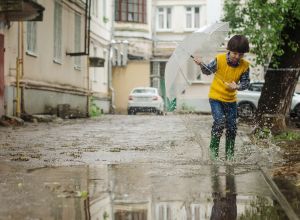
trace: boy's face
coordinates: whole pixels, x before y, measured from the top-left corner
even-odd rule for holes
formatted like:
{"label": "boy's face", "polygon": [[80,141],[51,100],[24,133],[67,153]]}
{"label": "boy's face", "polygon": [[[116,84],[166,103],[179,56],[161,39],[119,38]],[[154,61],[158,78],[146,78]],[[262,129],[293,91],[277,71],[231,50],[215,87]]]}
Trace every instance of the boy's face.
{"label": "boy's face", "polygon": [[244,56],[244,53],[240,53],[231,51],[229,51],[229,55],[230,61],[234,63],[238,63],[240,59]]}

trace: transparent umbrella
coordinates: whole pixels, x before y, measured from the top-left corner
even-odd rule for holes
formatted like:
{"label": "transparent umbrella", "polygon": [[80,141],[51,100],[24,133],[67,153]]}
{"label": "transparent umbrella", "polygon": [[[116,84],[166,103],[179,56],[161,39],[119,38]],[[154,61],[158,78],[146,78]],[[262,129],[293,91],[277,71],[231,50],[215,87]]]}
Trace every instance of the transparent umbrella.
{"label": "transparent umbrella", "polygon": [[190,85],[192,81],[196,80],[201,70],[198,65],[194,62],[192,58],[196,56],[200,57],[203,62],[206,63],[213,59],[221,45],[224,42],[229,30],[229,24],[225,22],[219,22],[204,27],[196,31],[189,35],[177,46],[172,55],[169,59],[166,65],[165,73],[165,77],[166,95],[168,100],[168,104],[176,101],[176,97],[180,94]]}

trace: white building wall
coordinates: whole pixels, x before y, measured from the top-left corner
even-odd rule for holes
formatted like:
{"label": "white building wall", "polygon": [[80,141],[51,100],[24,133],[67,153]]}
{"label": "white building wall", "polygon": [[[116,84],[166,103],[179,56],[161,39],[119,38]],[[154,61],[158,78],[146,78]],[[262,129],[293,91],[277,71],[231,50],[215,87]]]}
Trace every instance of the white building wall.
{"label": "white building wall", "polygon": [[[113,82],[115,102],[114,101],[115,112],[122,113],[127,112],[128,95],[133,88],[139,86],[150,86],[150,60],[153,54],[152,28],[153,16],[153,0],[147,0],[146,3],[147,8],[146,17],[146,21],[142,23],[141,21],[137,22],[125,21],[117,18],[113,25],[113,42],[112,46],[113,52]],[[122,55],[125,59],[122,63]],[[128,59],[126,59],[127,55],[128,53]]]}
{"label": "white building wall", "polygon": [[[75,58],[71,56],[66,55],[67,52],[83,52],[84,48],[84,3],[81,8],[79,5],[64,1],[62,4],[62,57],[58,63],[54,59],[54,54],[53,50],[54,46],[54,1],[42,0],[38,0],[38,3],[42,5],[45,9],[42,22],[37,22],[37,31],[36,52],[27,51],[27,22],[23,22],[23,39],[24,48],[23,55],[24,59],[23,61],[24,73],[20,79],[20,83],[23,90],[25,112],[30,114],[45,113],[46,107],[56,108],[60,104],[69,104],[71,108],[79,110],[84,115],[86,110],[87,74],[87,56],[80,56],[81,63],[80,68],[75,68]],[[18,30],[18,22],[12,22],[10,28],[4,27],[2,31],[5,33],[5,65],[4,69],[5,83],[5,93],[6,115],[13,115],[15,111],[14,100],[16,96],[15,83],[16,85],[16,60],[18,52],[17,42]],[[81,18],[81,46],[80,51],[75,51],[74,33],[75,13],[79,14]],[[38,99],[38,103],[33,101]]]}
{"label": "white building wall", "polygon": [[[152,65],[153,69],[152,76],[152,85],[157,86],[164,97],[164,88],[159,88],[164,84],[160,82],[163,78],[164,73],[162,69],[154,68],[157,66],[163,65],[164,61],[166,63],[176,47],[186,36],[190,34],[198,28],[187,28],[187,7],[199,7],[199,29],[207,24],[207,0],[187,0],[183,1],[177,0],[156,0],[154,6],[155,16],[153,16],[154,21],[153,24],[153,36],[154,52],[152,60],[153,64]],[[167,8],[171,8],[171,28],[167,29],[160,29],[158,25],[158,8]],[[178,103],[180,100],[178,97]]]}
{"label": "white building wall", "polygon": [[207,23],[209,24],[214,23],[220,21],[221,17],[223,14],[223,5],[222,0],[208,0],[207,3]]}
{"label": "white building wall", "polygon": [[[155,11],[155,16],[153,16],[154,21],[153,24],[153,28],[155,31],[153,35],[154,47],[154,58],[153,60],[162,58],[163,56],[166,61],[168,58],[179,43],[183,40],[185,36],[196,30],[195,28],[189,28],[191,29],[186,28],[186,6],[200,6],[200,28],[207,24],[206,12],[207,8],[206,4],[206,0],[187,0],[183,1],[175,0],[169,1],[171,0],[156,0],[154,9]],[[160,30],[158,27],[158,21],[157,8],[161,7],[171,7],[171,28],[167,30]]]}
{"label": "white building wall", "polygon": [[125,22],[115,21],[113,25],[113,39],[119,44],[123,44],[124,41],[128,41],[128,53],[132,55],[143,57],[149,60],[152,55],[152,17],[153,13],[152,8],[152,0],[147,0],[147,22],[143,23]]}
{"label": "white building wall", "polygon": [[89,67],[89,83],[91,92],[95,103],[103,112],[108,113],[110,104],[109,85],[109,55],[110,45],[112,37],[113,7],[113,0],[92,0],[94,4],[91,5],[97,8],[92,9],[91,18],[91,28],[90,51],[90,57],[99,57],[105,59],[104,67]]}

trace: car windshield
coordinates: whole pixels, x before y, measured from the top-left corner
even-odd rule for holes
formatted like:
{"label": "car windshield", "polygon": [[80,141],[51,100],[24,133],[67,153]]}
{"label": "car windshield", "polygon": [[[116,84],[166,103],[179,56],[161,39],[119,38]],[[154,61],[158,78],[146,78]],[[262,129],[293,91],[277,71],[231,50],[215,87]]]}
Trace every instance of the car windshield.
{"label": "car windshield", "polygon": [[135,94],[143,93],[150,94],[155,94],[155,92],[156,94],[155,89],[136,89],[132,92]]}

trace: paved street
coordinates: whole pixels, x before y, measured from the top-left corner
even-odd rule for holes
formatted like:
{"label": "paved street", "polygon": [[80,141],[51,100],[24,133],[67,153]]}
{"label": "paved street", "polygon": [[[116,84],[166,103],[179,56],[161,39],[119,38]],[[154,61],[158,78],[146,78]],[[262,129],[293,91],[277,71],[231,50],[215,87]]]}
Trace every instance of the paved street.
{"label": "paved street", "polygon": [[[271,166],[273,161],[280,161],[279,149],[275,146],[271,146],[267,149],[260,149],[251,143],[248,137],[251,127],[239,123],[237,142],[236,160],[232,163],[224,162],[224,147],[220,148],[221,160],[212,164],[208,156],[208,150],[211,122],[211,115],[174,115],[170,114],[166,116],[144,115],[129,116],[125,115],[106,115],[99,118],[58,121],[51,123],[27,124],[23,127],[0,128],[0,162],[0,190],[1,198],[0,219],[142,219],[211,219],[223,219],[232,219],[235,215],[240,219],[248,219],[257,216],[264,216],[268,219],[297,219],[290,207],[262,169]],[[223,139],[220,146],[224,146]]]}
{"label": "paved street", "polygon": [[[88,119],[68,120],[61,122],[31,124],[27,124],[23,127],[7,128],[0,128],[1,150],[0,159],[10,161],[25,161],[23,163],[33,167],[90,164],[103,164],[133,162],[174,162],[179,161],[190,162],[194,161],[205,164],[209,162],[208,155],[208,149],[211,125],[211,116],[183,115],[170,115],[166,116],[146,115],[129,116],[119,115],[109,115],[94,119]],[[237,138],[237,161],[244,163],[249,163],[254,164],[261,159],[257,156],[263,156],[255,151],[255,146],[251,146],[247,135],[250,131],[249,127],[240,125],[239,134]],[[220,151],[221,157],[224,161],[224,150],[222,141]]]}

